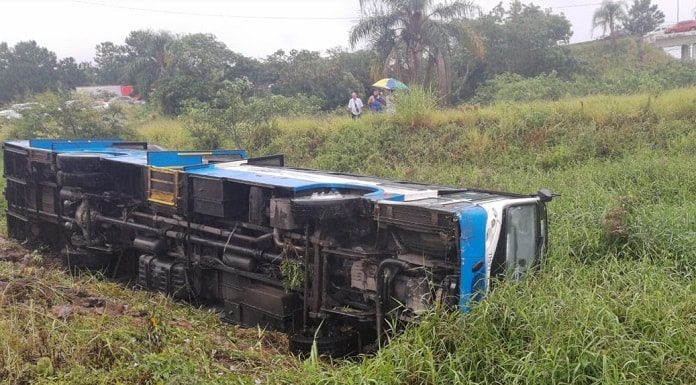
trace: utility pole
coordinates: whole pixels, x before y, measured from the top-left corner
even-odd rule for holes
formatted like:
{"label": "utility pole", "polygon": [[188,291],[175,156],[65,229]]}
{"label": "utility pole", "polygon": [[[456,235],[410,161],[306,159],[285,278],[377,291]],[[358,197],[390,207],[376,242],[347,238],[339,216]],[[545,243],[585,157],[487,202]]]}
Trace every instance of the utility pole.
{"label": "utility pole", "polygon": [[680,9],[679,4],[679,0],[677,0],[677,24],[680,20],[679,13]]}

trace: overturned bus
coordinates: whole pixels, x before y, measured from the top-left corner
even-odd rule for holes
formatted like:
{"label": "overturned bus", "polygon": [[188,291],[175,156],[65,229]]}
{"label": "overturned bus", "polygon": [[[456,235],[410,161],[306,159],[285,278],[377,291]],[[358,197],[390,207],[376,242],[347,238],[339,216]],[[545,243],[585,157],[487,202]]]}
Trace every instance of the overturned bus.
{"label": "overturned bus", "polygon": [[437,305],[466,310],[468,302],[484,294],[493,282],[507,278],[516,280],[539,265],[546,250],[548,230],[545,205],[552,197],[548,191],[525,195],[394,181],[369,177],[288,167],[280,155],[250,158],[241,150],[189,151],[165,151],[142,142],[37,139],[4,142],[8,234],[16,240],[45,243],[75,266],[106,269],[147,289],[162,292],[175,297],[220,306],[224,320],[243,325],[265,327],[287,332],[292,351],[305,352],[315,343],[319,352],[338,356],[362,351],[383,336],[388,322],[407,323]]}

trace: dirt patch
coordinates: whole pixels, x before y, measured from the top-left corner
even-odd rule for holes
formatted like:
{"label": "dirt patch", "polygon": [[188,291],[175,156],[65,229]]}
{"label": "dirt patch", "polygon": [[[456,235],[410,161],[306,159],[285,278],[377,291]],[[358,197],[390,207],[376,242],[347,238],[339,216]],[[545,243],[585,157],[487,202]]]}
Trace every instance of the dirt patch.
{"label": "dirt patch", "polygon": [[3,237],[0,237],[0,261],[17,262],[23,260],[28,253],[26,249],[15,243],[7,240]]}
{"label": "dirt patch", "polygon": [[100,315],[119,316],[126,315],[139,317],[142,316],[141,312],[130,311],[128,305],[121,304],[116,302],[104,300],[105,299],[89,297],[86,301],[78,301],[74,303],[64,303],[59,305],[55,305],[50,308],[50,313],[55,317],[59,319],[66,320],[70,319],[74,314],[85,315]]}
{"label": "dirt patch", "polygon": [[[136,318],[148,329],[152,329],[149,334],[156,341],[159,337],[159,326],[151,323],[165,322],[167,327],[175,329],[185,333],[194,332],[197,328],[189,319],[181,318],[159,320],[151,315],[149,311],[136,309],[127,300],[112,298],[92,289],[78,280],[65,280],[58,270],[69,274],[59,258],[40,252],[33,252],[19,245],[0,237],[0,261],[10,262],[15,266],[4,273],[0,272],[0,306],[26,306],[30,304],[50,318],[70,323],[78,318],[102,316]],[[212,337],[220,351],[215,355],[220,367],[232,372],[253,374],[254,369],[262,365],[270,356],[286,355],[289,365],[296,360],[287,350],[287,337],[284,333],[227,325],[221,328],[215,327]]]}
{"label": "dirt patch", "polygon": [[34,290],[31,278],[17,278],[6,283],[3,290],[0,294],[0,304],[3,304],[11,302],[22,302],[30,298]]}
{"label": "dirt patch", "polygon": [[80,286],[61,286],[46,280],[46,273],[52,268],[61,267],[59,258],[51,254],[30,252],[20,245],[0,237],[0,261],[13,263],[17,268],[12,270],[7,276],[0,275],[0,305],[19,304],[32,300],[36,305],[44,306],[48,313],[61,320],[68,320],[75,315],[102,315],[119,316],[124,315],[142,317],[142,312],[130,309],[128,305],[99,296]]}

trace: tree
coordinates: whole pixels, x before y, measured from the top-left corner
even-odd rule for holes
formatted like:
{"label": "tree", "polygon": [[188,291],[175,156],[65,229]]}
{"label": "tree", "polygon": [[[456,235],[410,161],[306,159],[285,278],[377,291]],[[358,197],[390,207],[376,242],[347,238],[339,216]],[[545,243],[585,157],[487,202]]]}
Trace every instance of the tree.
{"label": "tree", "polygon": [[467,37],[466,31],[460,28],[460,24],[453,22],[472,14],[477,9],[470,2],[457,1],[435,5],[433,0],[361,0],[361,7],[365,10],[364,17],[351,29],[349,42],[353,48],[361,41],[367,41],[379,54],[385,71],[391,62],[406,70],[405,79],[408,83],[423,84],[428,71],[423,67],[424,60],[428,62],[429,69],[437,68],[438,79],[441,93],[447,93],[449,75],[448,70],[453,40]]}
{"label": "tree", "polygon": [[270,89],[274,93],[290,97],[300,94],[317,97],[322,101],[321,106],[324,110],[332,109],[344,104],[352,91],[359,91],[364,90],[363,85],[341,63],[342,58],[334,52],[329,58],[321,56],[319,52],[304,50],[292,50],[287,54],[280,50],[267,58],[266,63],[268,65],[265,78],[270,82]]}
{"label": "tree", "polygon": [[277,116],[292,116],[312,113],[317,111],[319,100],[315,97],[294,96],[290,97],[275,95],[253,96],[254,85],[246,78],[240,78],[232,81],[228,80],[224,81],[212,100],[205,102],[197,100],[185,100],[181,118],[199,148],[218,148],[229,142],[239,148],[256,149],[269,145],[272,140],[274,128],[273,119]]}
{"label": "tree", "polygon": [[86,85],[91,82],[90,77],[92,69],[90,63],[86,62],[80,63],[78,64],[72,56],[59,60],[57,69],[58,71],[58,76],[62,89],[71,90],[80,85]]}
{"label": "tree", "polygon": [[604,0],[599,8],[594,13],[592,23],[594,28],[601,27],[605,36],[608,29],[609,33],[609,36],[613,45],[616,41],[616,36],[615,32],[620,28],[622,22],[626,17],[625,7],[623,3],[619,1],[609,0]]}
{"label": "tree", "polygon": [[153,99],[157,101],[164,112],[170,114],[178,114],[183,106],[183,102],[188,99],[194,99],[205,102],[212,99],[224,80],[244,76],[241,72],[244,62],[240,60],[240,56],[229,50],[224,43],[220,42],[212,34],[192,34],[178,37],[170,42],[167,48],[167,58],[162,69],[158,71],[157,88],[153,94]]}
{"label": "tree", "polygon": [[[570,49],[566,45],[572,35],[571,25],[564,15],[555,14],[531,4],[523,4],[519,1],[513,1],[507,8],[500,4],[494,8],[487,14],[477,19],[466,22],[483,37],[480,46],[469,44],[459,44],[453,57],[454,89],[453,93],[456,99],[463,100],[473,95],[476,87],[499,74],[510,73],[526,76],[534,76],[556,72],[559,77],[567,77],[579,69],[579,64]],[[482,54],[476,52],[485,51],[485,60]]]}
{"label": "tree", "polygon": [[527,5],[516,1],[511,3],[507,10],[499,6],[488,15],[476,21],[475,28],[479,29],[486,39],[486,48],[487,54],[486,65],[497,73],[507,72],[530,76],[556,71],[560,73],[570,72],[569,63],[570,52],[558,43],[567,43],[572,35],[570,22],[562,15],[557,15],[532,4]]}
{"label": "tree", "polygon": [[10,47],[5,43],[0,43],[0,103],[6,103],[18,97],[57,88],[58,80],[57,59],[55,54],[47,49],[39,46],[35,41],[23,41]]}
{"label": "tree", "polygon": [[162,31],[158,32],[147,30],[137,30],[130,33],[126,40],[127,63],[126,68],[128,79],[134,86],[137,92],[141,93],[142,97],[147,97],[155,86],[168,59],[168,46],[175,39],[170,33]]}
{"label": "tree", "polygon": [[128,62],[127,50],[125,46],[115,44],[111,42],[102,42],[96,46],[95,64],[96,82],[101,85],[118,84],[122,84],[126,83],[127,66]]}
{"label": "tree", "polygon": [[651,3],[651,0],[634,0],[627,14],[624,24],[624,28],[630,32],[634,36],[642,37],[656,28],[665,21],[665,14],[659,10],[657,5]]}
{"label": "tree", "polygon": [[375,52],[371,50],[359,50],[351,52],[340,48],[334,48],[327,51],[328,57],[335,65],[343,71],[352,75],[361,85],[360,90],[368,90],[375,81],[380,79],[379,72],[378,58]]}

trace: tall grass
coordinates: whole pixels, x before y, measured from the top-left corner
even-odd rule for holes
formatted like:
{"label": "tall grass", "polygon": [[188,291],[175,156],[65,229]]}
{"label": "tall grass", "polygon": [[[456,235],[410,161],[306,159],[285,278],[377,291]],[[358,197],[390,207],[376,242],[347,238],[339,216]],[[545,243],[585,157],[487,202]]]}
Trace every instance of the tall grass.
{"label": "tall grass", "polygon": [[[21,269],[0,259],[0,366],[0,384],[208,384],[253,383],[264,376],[256,370],[260,365],[294,367],[298,362],[285,352],[278,334],[259,330],[239,328],[221,324],[217,312],[192,308],[189,304],[177,303],[163,295],[138,291],[110,282],[104,282],[99,276],[85,275],[70,277],[60,270],[40,268],[33,263],[23,264]],[[3,243],[4,258],[19,252]]]}
{"label": "tall grass", "polygon": [[[374,357],[363,360],[359,365],[348,363],[336,369],[320,370],[308,383],[337,384],[470,384],[667,384],[672,383],[687,384],[696,381],[693,314],[696,291],[689,279],[671,274],[667,268],[643,261],[621,261],[614,259],[595,265],[569,264],[548,266],[544,274],[517,285],[501,286],[466,316],[432,313],[418,326],[409,329]],[[297,379],[289,376],[289,383]]]}
{"label": "tall grass", "polygon": [[[72,282],[54,272],[41,273],[36,269],[16,269],[0,262],[0,285],[16,277],[29,279],[32,294],[0,307],[0,375],[12,382],[65,383],[212,383],[216,382],[350,384],[696,384],[696,205],[696,89],[688,88],[655,95],[601,96],[545,102],[495,104],[489,107],[436,110],[428,100],[426,108],[418,108],[420,95],[413,93],[414,111],[368,115],[356,122],[343,116],[298,117],[278,120],[271,137],[249,142],[251,154],[286,153],[290,164],[458,186],[477,187],[531,193],[544,186],[562,195],[549,204],[551,246],[542,271],[519,284],[503,283],[467,315],[433,313],[398,336],[376,355],[343,362],[299,361],[269,349],[255,333],[219,324],[211,314],[175,304],[156,295],[131,292],[86,276]],[[50,306],[64,302],[51,291],[56,287],[80,285],[149,313],[141,318],[79,315],[69,322],[50,315]],[[149,117],[138,122],[140,136],[171,148],[188,148],[192,141],[178,121]],[[163,321],[159,330],[149,320],[151,315]]]}
{"label": "tall grass", "polygon": [[437,99],[433,91],[419,87],[413,87],[406,91],[396,91],[394,95],[395,111],[395,122],[400,126],[405,127],[416,128],[432,124],[430,120],[431,112],[437,107]]}
{"label": "tall grass", "polygon": [[503,284],[469,314],[433,314],[395,339],[373,358],[327,366],[310,361],[300,368],[269,372],[271,382],[337,384],[353,383],[484,384],[696,384],[696,286],[691,282],[696,269],[696,164],[696,89],[687,88],[654,95],[596,96],[550,102],[502,103],[484,108],[473,106],[460,109],[437,110],[432,95],[417,89],[401,99],[395,115],[373,114],[358,121],[337,117],[280,119],[272,141],[250,147],[252,154],[285,152],[290,164],[458,186],[478,187],[531,193],[544,186],[562,195],[550,205],[551,249],[541,273],[519,285]]}
{"label": "tall grass", "polygon": [[[696,318],[696,286],[691,282],[696,268],[696,181],[694,151],[696,147],[696,89],[681,89],[656,96],[640,95],[621,97],[598,96],[549,102],[495,105],[490,108],[420,112],[421,125],[410,125],[411,116],[379,116],[355,126],[327,123],[333,130],[313,130],[305,121],[300,135],[311,133],[320,145],[313,150],[314,158],[298,157],[303,166],[343,170],[413,180],[532,193],[542,186],[562,195],[550,205],[551,249],[543,272],[520,285],[504,284],[467,316],[432,314],[425,322],[406,331],[375,357],[326,369],[315,367],[283,374],[274,379],[292,382],[301,378],[310,383],[394,383],[565,384],[687,384],[696,382]],[[280,125],[282,133],[274,144],[292,156],[305,150],[286,140],[296,135],[295,127]]]}
{"label": "tall grass", "polygon": [[173,149],[193,149],[193,141],[190,134],[179,120],[170,118],[155,117],[144,121],[137,126],[138,136],[150,143],[157,144],[166,148]]}

